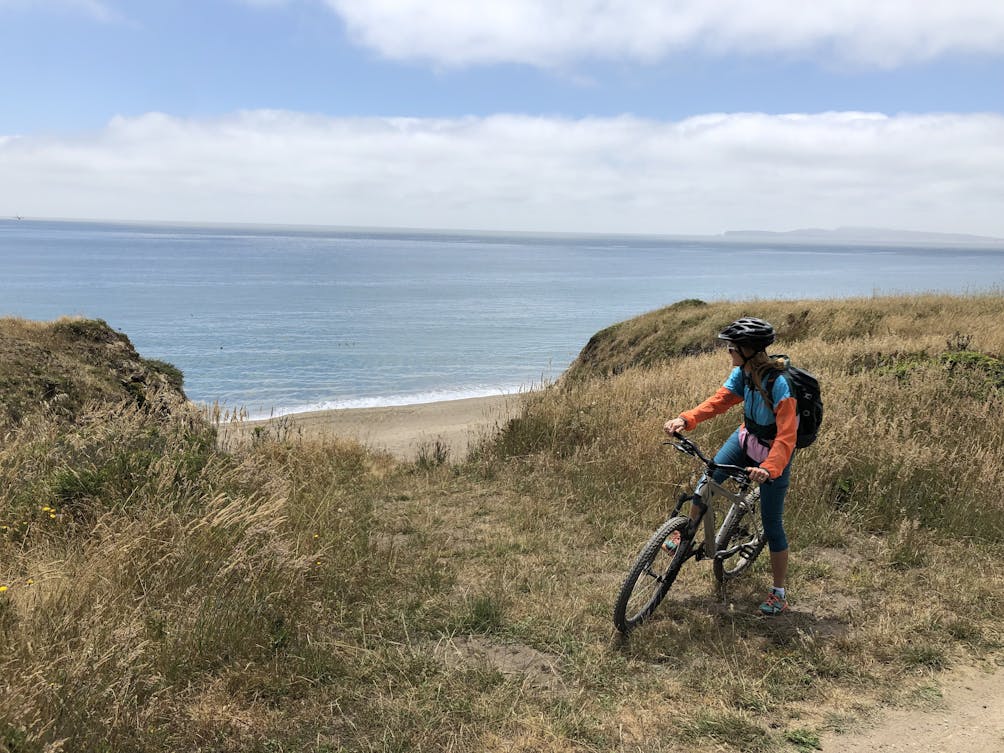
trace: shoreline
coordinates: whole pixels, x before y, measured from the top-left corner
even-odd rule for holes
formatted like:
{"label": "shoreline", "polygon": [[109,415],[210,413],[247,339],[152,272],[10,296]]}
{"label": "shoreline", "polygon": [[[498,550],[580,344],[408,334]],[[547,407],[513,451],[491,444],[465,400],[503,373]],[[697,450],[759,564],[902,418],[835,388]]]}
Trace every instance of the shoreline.
{"label": "shoreline", "polygon": [[440,403],[449,403],[475,399],[506,397],[523,394],[533,388],[526,385],[514,385],[506,389],[478,390],[434,390],[411,394],[405,393],[386,396],[327,401],[314,404],[300,405],[288,408],[272,408],[267,411],[263,410],[251,411],[245,408],[243,421],[264,421],[292,415],[319,414],[333,411],[356,410],[379,408],[407,408],[413,406]]}
{"label": "shoreline", "polygon": [[461,459],[476,441],[500,427],[520,411],[526,392],[390,406],[331,409],[290,413],[268,418],[238,421],[220,425],[220,441],[224,444],[247,442],[256,430],[270,431],[275,436],[298,437],[310,440],[321,440],[335,438],[354,440],[372,449],[385,451],[402,460],[414,460],[423,446],[434,445],[437,441],[449,448],[451,459]]}

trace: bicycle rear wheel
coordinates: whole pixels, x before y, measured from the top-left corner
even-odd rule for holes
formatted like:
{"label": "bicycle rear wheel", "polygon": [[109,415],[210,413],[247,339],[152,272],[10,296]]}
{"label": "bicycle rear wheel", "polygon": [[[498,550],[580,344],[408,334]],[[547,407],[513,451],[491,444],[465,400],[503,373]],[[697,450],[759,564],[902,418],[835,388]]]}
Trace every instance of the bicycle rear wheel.
{"label": "bicycle rear wheel", "polygon": [[[691,542],[685,535],[690,521],[689,517],[679,516],[667,521],[654,533],[640,553],[622,585],[615,604],[613,616],[615,626],[621,633],[626,634],[643,622],[661,602],[676,578],[682,564],[688,558]],[[680,533],[680,543],[674,554],[666,551],[662,544],[676,532]]]}
{"label": "bicycle rear wheel", "polygon": [[762,522],[759,512],[760,491],[756,486],[747,495],[744,502],[744,509],[732,518],[723,529],[716,540],[716,551],[732,551],[727,557],[715,557],[713,565],[715,577],[719,584],[736,578],[749,568],[763,550],[766,540]]}

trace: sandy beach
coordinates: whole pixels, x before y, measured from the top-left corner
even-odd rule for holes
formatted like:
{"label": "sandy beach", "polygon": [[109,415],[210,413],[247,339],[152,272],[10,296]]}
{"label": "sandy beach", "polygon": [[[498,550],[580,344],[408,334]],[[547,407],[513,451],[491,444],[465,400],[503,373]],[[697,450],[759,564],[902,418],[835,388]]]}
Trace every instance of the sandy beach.
{"label": "sandy beach", "polygon": [[244,441],[256,428],[263,427],[279,436],[300,437],[311,439],[335,437],[352,439],[374,449],[386,451],[404,460],[413,460],[423,445],[431,445],[438,441],[449,447],[453,459],[462,458],[473,442],[502,425],[518,412],[524,396],[519,394],[493,396],[399,406],[327,410],[290,414],[276,418],[221,425],[221,443]]}

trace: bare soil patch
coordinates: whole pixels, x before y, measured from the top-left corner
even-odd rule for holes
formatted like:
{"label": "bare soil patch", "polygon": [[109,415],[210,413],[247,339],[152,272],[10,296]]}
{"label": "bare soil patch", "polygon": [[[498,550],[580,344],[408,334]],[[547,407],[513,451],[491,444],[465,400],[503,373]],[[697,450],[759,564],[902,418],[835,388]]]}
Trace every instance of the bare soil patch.
{"label": "bare soil patch", "polygon": [[496,643],[482,636],[458,636],[440,640],[433,649],[434,655],[450,667],[488,664],[506,676],[521,676],[528,685],[549,690],[560,690],[563,685],[559,671],[560,658],[517,643]]}
{"label": "bare soil patch", "polygon": [[1004,667],[992,672],[969,668],[953,671],[940,689],[933,688],[929,699],[920,707],[896,709],[884,714],[872,725],[850,734],[828,734],[821,740],[823,753],[999,753],[1004,750]]}

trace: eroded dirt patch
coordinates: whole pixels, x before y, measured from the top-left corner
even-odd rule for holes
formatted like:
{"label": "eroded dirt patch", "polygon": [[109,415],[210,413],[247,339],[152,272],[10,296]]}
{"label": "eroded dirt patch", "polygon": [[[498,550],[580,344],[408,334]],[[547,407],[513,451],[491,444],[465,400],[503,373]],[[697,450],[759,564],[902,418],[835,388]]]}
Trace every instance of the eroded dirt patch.
{"label": "eroded dirt patch", "polygon": [[969,668],[954,670],[940,692],[940,699],[921,708],[897,709],[884,715],[874,725],[847,735],[828,734],[822,741],[822,750],[826,753],[997,753],[1004,750],[1004,667],[992,672]]}
{"label": "eroded dirt patch", "polygon": [[559,690],[564,686],[559,672],[560,658],[517,643],[498,643],[482,636],[457,636],[441,639],[433,648],[433,654],[450,667],[457,667],[487,664],[507,676],[514,677],[522,676],[524,682],[532,686],[549,690]]}

